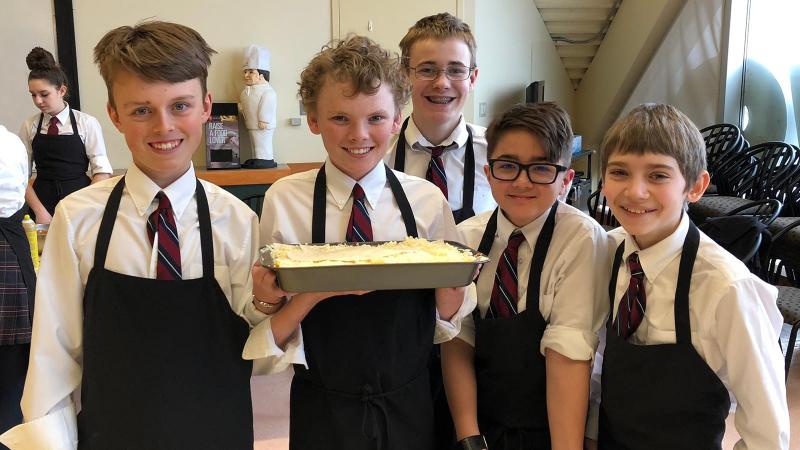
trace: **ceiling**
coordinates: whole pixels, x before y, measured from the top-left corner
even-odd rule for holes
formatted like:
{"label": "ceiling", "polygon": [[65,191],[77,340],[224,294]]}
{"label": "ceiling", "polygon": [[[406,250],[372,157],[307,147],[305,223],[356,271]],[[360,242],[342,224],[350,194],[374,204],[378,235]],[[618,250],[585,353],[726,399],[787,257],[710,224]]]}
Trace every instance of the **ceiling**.
{"label": "ceiling", "polygon": [[591,63],[622,0],[533,0],[555,44],[561,59],[574,88],[577,88]]}

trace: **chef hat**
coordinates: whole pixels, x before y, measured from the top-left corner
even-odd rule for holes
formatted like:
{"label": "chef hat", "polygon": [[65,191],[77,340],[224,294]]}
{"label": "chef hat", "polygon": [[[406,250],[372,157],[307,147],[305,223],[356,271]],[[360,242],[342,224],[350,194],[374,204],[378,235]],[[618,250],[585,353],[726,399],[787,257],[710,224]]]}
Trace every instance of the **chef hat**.
{"label": "chef hat", "polygon": [[253,69],[269,71],[271,70],[270,62],[271,56],[270,52],[265,48],[254,44],[249,46],[245,49],[243,69]]}

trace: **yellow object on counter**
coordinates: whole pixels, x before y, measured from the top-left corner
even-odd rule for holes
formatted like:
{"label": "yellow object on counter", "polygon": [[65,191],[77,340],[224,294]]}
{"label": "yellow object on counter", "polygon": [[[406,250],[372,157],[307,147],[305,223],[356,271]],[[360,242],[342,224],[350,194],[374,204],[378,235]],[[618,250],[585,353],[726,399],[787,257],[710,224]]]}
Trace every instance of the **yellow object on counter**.
{"label": "yellow object on counter", "polygon": [[39,265],[39,261],[38,240],[36,226],[35,222],[26,214],[23,219],[22,223],[30,248],[31,257],[33,261],[34,269],[38,271]]}

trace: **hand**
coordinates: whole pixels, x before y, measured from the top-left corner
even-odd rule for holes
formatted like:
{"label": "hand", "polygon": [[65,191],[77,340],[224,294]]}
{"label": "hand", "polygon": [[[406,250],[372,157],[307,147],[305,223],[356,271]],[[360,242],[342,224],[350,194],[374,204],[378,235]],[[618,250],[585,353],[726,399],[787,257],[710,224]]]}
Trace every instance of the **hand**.
{"label": "hand", "polygon": [[437,288],[435,292],[436,306],[438,312],[441,320],[450,321],[453,316],[460,308],[464,300],[468,286],[463,287],[445,288]]}
{"label": "hand", "polygon": [[598,449],[598,445],[596,440],[585,438],[584,443],[584,450],[596,450]]}
{"label": "hand", "polygon": [[280,302],[283,298],[290,295],[278,286],[275,272],[269,269],[264,267],[257,263],[253,265],[252,271],[253,281],[253,294],[256,299],[262,302],[273,304]]}
{"label": "hand", "polygon": [[262,129],[267,129],[268,125],[268,123],[263,121],[259,121],[258,124],[258,128],[264,130]]}
{"label": "hand", "polygon": [[50,224],[52,219],[52,216],[48,213],[46,209],[42,208],[42,210],[40,211],[35,211],[35,222],[38,224]]}

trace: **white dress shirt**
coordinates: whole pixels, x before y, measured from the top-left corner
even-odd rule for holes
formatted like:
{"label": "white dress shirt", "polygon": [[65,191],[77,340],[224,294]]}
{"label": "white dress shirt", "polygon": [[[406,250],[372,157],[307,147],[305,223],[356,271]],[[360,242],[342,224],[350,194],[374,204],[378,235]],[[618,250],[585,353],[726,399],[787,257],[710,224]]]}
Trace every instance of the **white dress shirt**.
{"label": "white dress shirt", "polygon": [[[602,325],[608,306],[603,300],[602,292],[606,290],[600,286],[608,284],[608,276],[595,268],[606,263],[609,248],[605,231],[591,218],[569,205],[559,203],[554,231],[542,271],[538,307],[547,324],[539,349],[543,355],[547,347],[573,360],[592,360],[598,342],[597,331]],[[477,281],[477,303],[481,317],[485,317],[489,306],[498,262],[507,246],[509,236],[517,229],[502,213],[498,215],[497,229],[489,256],[491,261],[485,264]],[[518,312],[523,312],[527,307],[526,298],[533,248],[549,213],[548,209],[531,223],[519,229],[525,236],[525,241],[520,245],[518,253]],[[487,223],[494,212],[486,212],[459,224],[458,229],[462,243],[474,248],[479,245]],[[475,345],[475,327],[472,315],[463,320],[458,338],[471,345]],[[475,296],[475,289],[471,289],[471,295]]]}
{"label": "white dress shirt", "polygon": [[[68,196],[58,204],[49,231],[38,276],[30,364],[21,404],[25,422],[4,434],[5,443],[15,450],[73,449],[77,440],[75,410],[71,397],[80,390],[82,374],[83,300],[88,276],[93,266],[95,246],[103,212],[112,190],[120,178],[116,177],[95,184]],[[146,220],[159,203],[153,198],[162,189],[172,204],[179,236],[183,275],[185,279],[202,278],[202,257],[195,191],[196,179],[193,167],[167,188],[161,189],[134,165],[128,169],[125,187],[108,249],[106,269],[119,273],[146,278],[156,278],[157,247],[150,244],[146,231]],[[214,275],[235,313],[254,326],[266,318],[251,305],[252,287],[251,266],[257,258],[258,234],[257,217],[244,203],[217,186],[201,180],[208,198],[214,250]],[[251,330],[249,340],[265,340],[269,328],[257,327]],[[191,374],[165,374],[165,376],[191,376]]]}
{"label": "white dress shirt", "polygon": [[9,217],[19,210],[25,202],[24,196],[28,181],[28,158],[23,144],[19,138],[0,124],[0,217],[5,218]]}
{"label": "white dress shirt", "polygon": [[[85,146],[87,156],[89,160],[89,177],[99,173],[113,173],[112,167],[108,158],[101,127],[98,120],[94,117],[78,110],[72,110],[74,114],[78,133]],[[29,159],[32,158],[32,142],[37,132],[36,128],[38,124],[41,112],[26,119],[20,129],[19,135],[26,147]],[[74,134],[69,114],[70,108],[68,104],[62,111],[57,114],[59,135],[67,135]],[[47,135],[51,115],[45,113],[39,133]],[[35,173],[35,163],[32,163],[33,170]]]}
{"label": "white dress shirt", "polygon": [[[413,117],[409,117],[408,125],[404,134],[406,140],[405,173],[425,179],[431,156],[428,147],[439,146],[454,147],[441,154],[447,179],[448,195],[448,201],[451,210],[455,211],[461,209],[463,205],[463,191],[466,144],[468,136],[467,124],[462,116],[454,131],[443,141],[437,144],[431,143],[422,135],[414,121]],[[487,143],[485,135],[486,128],[470,124],[473,134],[473,145],[475,161],[475,181],[473,207],[476,215],[486,211],[492,210],[497,206],[491,193],[490,187],[484,171],[484,166],[488,164],[487,159]],[[385,158],[386,162],[390,167],[394,167],[397,140],[395,138]]]}
{"label": "white dress shirt", "polygon": [[[789,423],[784,376],[784,364],[778,342],[783,319],[776,305],[777,289],[753,275],[744,264],[701,232],[700,242],[693,269],[689,297],[689,309],[692,345],[725,385],[736,401],[735,426],[742,439],[734,446],[736,450],[771,450],[788,449]],[[625,240],[623,262],[631,252],[637,251],[645,276],[646,309],[643,320],[628,342],[643,345],[676,343],[674,308],[674,299],[681,253],[689,225],[688,215],[684,214],[679,226],[674,233],[653,246],[640,250],[634,239],[619,227],[608,234],[618,243]],[[605,333],[601,333],[601,343],[592,377],[592,397],[587,435],[596,439],[600,397],[600,380]],[[631,275],[626,264],[620,264],[616,286],[614,316]],[[602,297],[608,303],[607,293]]]}
{"label": "white dress shirt", "polygon": [[[261,218],[261,243],[308,243],[312,241],[311,231],[314,185],[319,169],[315,169],[280,179],[266,191]],[[457,240],[457,234],[452,214],[440,190],[429,181],[394,171],[413,209],[419,238]],[[378,165],[358,182],[365,192],[374,241],[403,240],[407,235],[403,220],[387,181],[383,163]],[[346,175],[327,160],[325,164],[325,173],[327,182],[325,242],[343,242],[352,209],[352,189],[357,182]],[[245,350],[245,357],[260,357],[265,351],[283,359],[285,364],[303,364],[307,366],[302,341],[302,329],[286,345],[285,353],[273,341],[269,342],[266,350],[261,348],[251,356]],[[458,333],[462,318],[475,308],[474,300],[465,299],[460,309],[449,322],[437,318],[434,341],[438,343],[452,339]],[[265,326],[269,321],[268,317],[260,326]]]}

